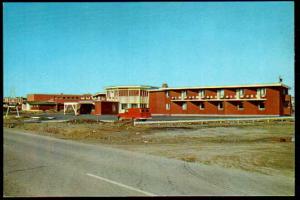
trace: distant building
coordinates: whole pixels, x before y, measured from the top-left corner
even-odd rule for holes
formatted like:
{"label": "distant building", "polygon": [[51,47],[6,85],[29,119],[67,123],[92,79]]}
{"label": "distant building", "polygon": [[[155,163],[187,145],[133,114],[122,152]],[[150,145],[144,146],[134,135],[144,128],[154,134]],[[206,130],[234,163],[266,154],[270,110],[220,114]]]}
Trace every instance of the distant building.
{"label": "distant building", "polygon": [[21,105],[25,102],[26,102],[27,99],[23,97],[4,97],[3,99],[3,103],[6,104],[16,104]]}
{"label": "distant building", "polygon": [[99,92],[100,93],[96,93],[94,96],[93,94],[93,100],[104,101],[106,100],[106,93],[104,92]]}
{"label": "distant building", "polygon": [[63,109],[64,107],[64,103],[67,102],[76,102],[88,100],[92,100],[92,95],[90,94],[77,95],[75,94],[66,94],[60,93],[62,94],[28,94],[27,97],[27,102],[25,106],[24,107],[25,110],[44,110],[42,111],[49,110],[54,110],[58,111]]}

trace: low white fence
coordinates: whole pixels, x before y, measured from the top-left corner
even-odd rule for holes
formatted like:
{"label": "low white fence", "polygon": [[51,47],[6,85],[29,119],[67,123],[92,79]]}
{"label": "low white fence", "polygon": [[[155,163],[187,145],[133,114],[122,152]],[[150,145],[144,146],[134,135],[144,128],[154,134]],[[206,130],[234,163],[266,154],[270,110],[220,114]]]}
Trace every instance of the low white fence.
{"label": "low white fence", "polygon": [[271,120],[282,121],[290,120],[294,121],[294,117],[262,117],[258,118],[242,118],[218,119],[206,119],[188,120],[181,120],[163,121],[134,121],[134,125],[153,124],[162,124],[187,123],[198,123],[202,124],[208,122],[220,122],[218,123],[227,122],[236,122],[236,123],[248,121],[250,122],[261,121],[265,121],[270,122]]}

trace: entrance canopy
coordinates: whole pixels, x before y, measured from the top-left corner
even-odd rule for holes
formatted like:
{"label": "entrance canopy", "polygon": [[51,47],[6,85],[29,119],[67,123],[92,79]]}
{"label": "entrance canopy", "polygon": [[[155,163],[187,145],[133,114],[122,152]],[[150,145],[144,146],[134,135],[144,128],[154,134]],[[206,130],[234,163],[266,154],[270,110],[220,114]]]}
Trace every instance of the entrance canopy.
{"label": "entrance canopy", "polygon": [[80,108],[80,104],[77,102],[64,102],[64,116],[66,111],[70,106],[73,110],[75,115],[79,115],[78,111]]}

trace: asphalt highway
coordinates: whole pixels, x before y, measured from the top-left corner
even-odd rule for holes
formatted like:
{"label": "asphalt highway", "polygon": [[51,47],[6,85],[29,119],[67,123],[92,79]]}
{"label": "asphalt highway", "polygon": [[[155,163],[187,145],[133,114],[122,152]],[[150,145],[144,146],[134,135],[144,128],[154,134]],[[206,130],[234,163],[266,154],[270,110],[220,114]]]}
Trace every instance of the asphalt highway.
{"label": "asphalt highway", "polygon": [[197,163],[189,163],[182,161],[111,148],[100,144],[95,145],[31,134],[12,129],[4,129],[4,181],[4,196],[167,196],[194,195],[198,196],[255,195],[294,195],[294,179],[282,176],[271,176],[239,170],[227,169],[215,166],[204,165]]}

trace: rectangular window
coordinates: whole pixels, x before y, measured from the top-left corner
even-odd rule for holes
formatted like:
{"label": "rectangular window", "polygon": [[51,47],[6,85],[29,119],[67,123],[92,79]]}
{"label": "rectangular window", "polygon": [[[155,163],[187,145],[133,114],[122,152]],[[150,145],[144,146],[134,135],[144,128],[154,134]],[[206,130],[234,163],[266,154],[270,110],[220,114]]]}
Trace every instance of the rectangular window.
{"label": "rectangular window", "polygon": [[127,109],[127,104],[121,104],[121,109],[124,109],[122,110]]}
{"label": "rectangular window", "polygon": [[138,105],[136,104],[131,104],[131,108],[137,108]]}
{"label": "rectangular window", "polygon": [[265,97],[266,93],[266,88],[258,88],[257,91],[257,96],[260,97]]}
{"label": "rectangular window", "polygon": [[261,95],[264,96],[266,95],[266,88],[261,88]]}
{"label": "rectangular window", "polygon": [[140,104],[141,108],[147,108],[147,104]]}
{"label": "rectangular window", "polygon": [[236,92],[237,97],[242,97],[240,98],[244,97],[244,89],[237,89]]}
{"label": "rectangular window", "polygon": [[169,91],[166,91],[166,98],[169,98]]}
{"label": "rectangular window", "polygon": [[166,110],[170,110],[170,104],[166,104]]}
{"label": "rectangular window", "polygon": [[265,110],[265,103],[264,102],[260,102],[258,105],[259,110]]}
{"label": "rectangular window", "polygon": [[219,89],[218,91],[217,89],[217,94],[218,98],[224,98],[224,89]]}
{"label": "rectangular window", "polygon": [[244,110],[244,106],[242,101],[241,103],[238,103],[237,108],[239,110]]}
{"label": "rectangular window", "polygon": [[218,105],[218,110],[223,110],[223,102],[219,102]]}
{"label": "rectangular window", "polygon": [[185,110],[187,110],[187,103],[183,103],[182,105],[182,109]]}
{"label": "rectangular window", "polygon": [[205,106],[204,108],[204,103],[202,101],[199,105],[200,110],[204,110]]}
{"label": "rectangular window", "polygon": [[187,96],[187,92],[185,90],[181,92],[181,97],[184,98]]}
{"label": "rectangular window", "polygon": [[199,90],[199,96],[200,98],[204,98],[205,96],[205,90]]}

